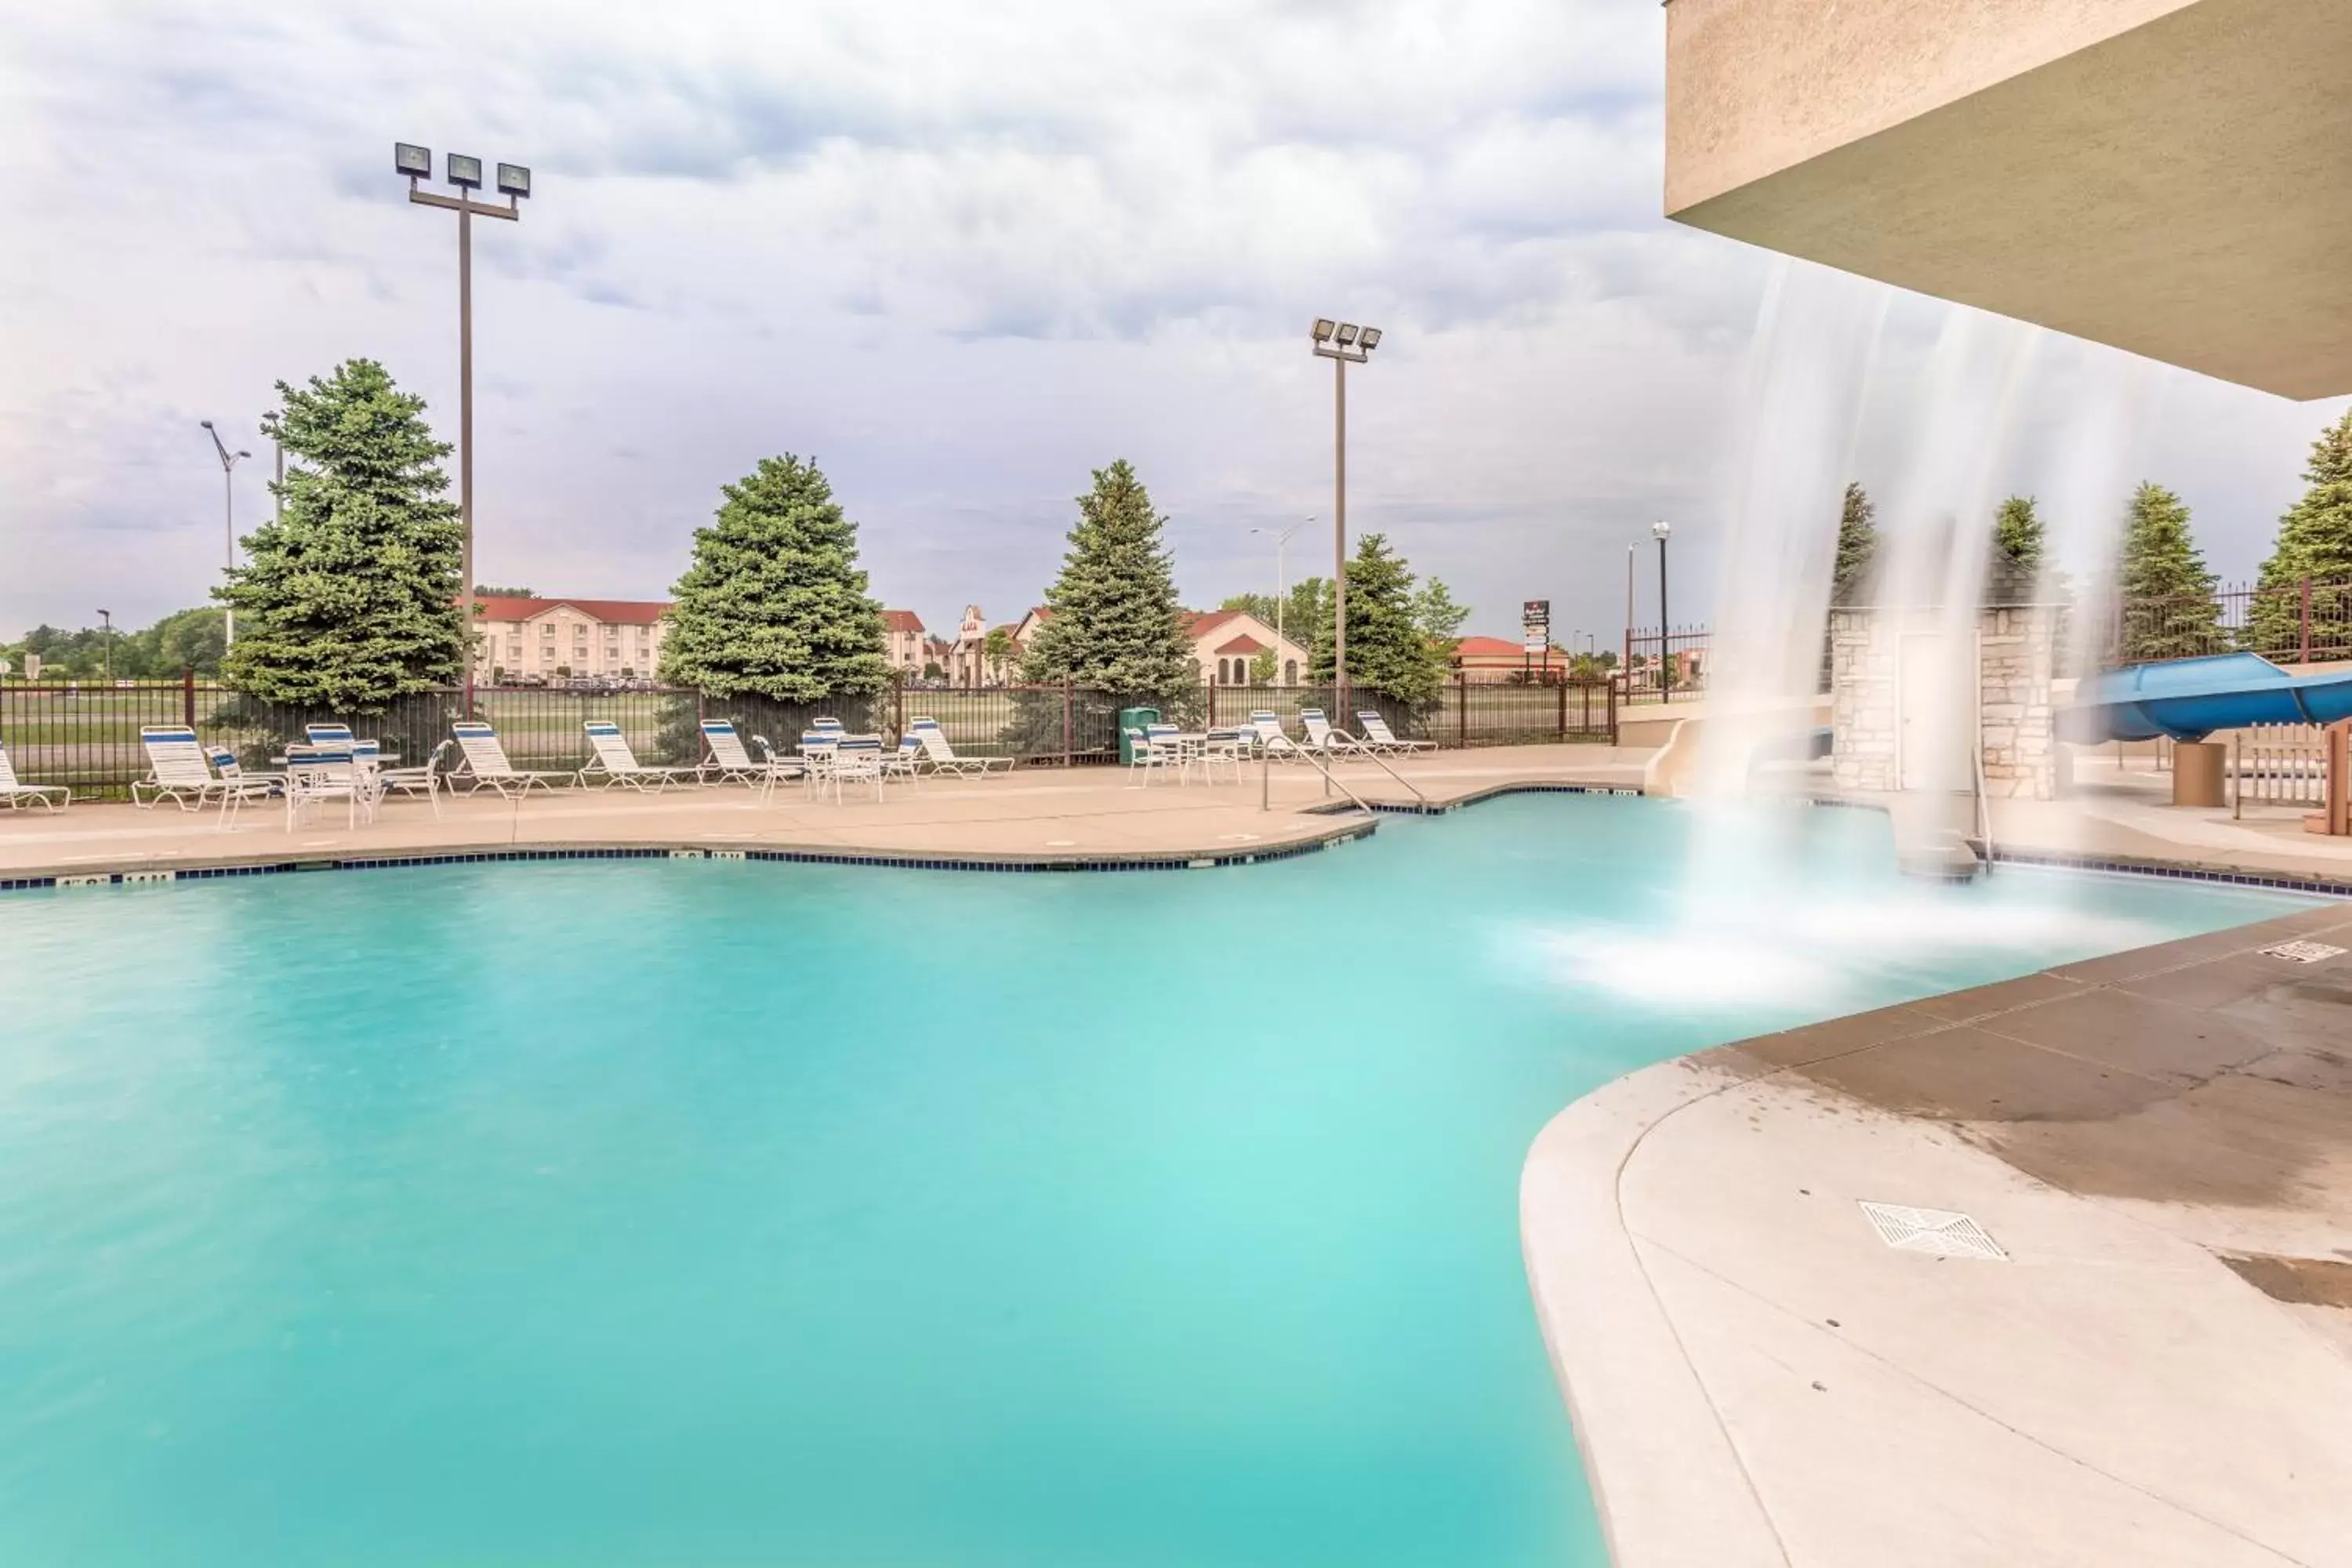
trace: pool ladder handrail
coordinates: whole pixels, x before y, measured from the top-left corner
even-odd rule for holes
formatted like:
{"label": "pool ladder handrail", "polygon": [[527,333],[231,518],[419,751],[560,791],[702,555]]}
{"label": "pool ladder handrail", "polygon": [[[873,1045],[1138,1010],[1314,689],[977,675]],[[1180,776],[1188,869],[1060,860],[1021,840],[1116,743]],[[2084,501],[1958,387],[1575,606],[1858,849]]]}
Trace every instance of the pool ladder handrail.
{"label": "pool ladder handrail", "polygon": [[[1294,744],[1293,749],[1296,754],[1307,758],[1321,773],[1328,785],[1336,787],[1360,811],[1369,816],[1377,815],[1372,808],[1344,784],[1339,781],[1314,749]],[[1271,749],[1261,745],[1260,750],[1262,794],[1261,809],[1270,809],[1270,780]]]}

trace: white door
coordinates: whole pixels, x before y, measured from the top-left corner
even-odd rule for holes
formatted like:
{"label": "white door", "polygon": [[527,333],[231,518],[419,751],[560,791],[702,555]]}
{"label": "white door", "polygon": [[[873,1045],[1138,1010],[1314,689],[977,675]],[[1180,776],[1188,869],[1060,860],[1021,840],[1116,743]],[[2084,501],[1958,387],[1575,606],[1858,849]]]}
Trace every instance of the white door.
{"label": "white door", "polygon": [[[1971,748],[1976,744],[1978,670],[1974,658],[1955,658],[1950,639],[1941,633],[1925,633],[1902,636],[1899,649],[1897,739],[1900,788],[1966,793],[1973,788]],[[1969,637],[1965,651],[1972,653],[1975,637]]]}

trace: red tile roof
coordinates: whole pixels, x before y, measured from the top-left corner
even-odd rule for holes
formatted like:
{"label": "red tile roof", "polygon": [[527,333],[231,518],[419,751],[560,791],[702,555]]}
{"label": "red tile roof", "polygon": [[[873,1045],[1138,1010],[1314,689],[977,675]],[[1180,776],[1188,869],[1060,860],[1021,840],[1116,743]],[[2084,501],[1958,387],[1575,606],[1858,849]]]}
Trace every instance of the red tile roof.
{"label": "red tile roof", "polygon": [[1516,658],[1523,654],[1523,647],[1520,643],[1495,637],[1475,636],[1461,638],[1454,650],[1455,656],[1486,657],[1508,656]]}
{"label": "red tile roof", "polygon": [[1266,646],[1245,633],[1228,641],[1214,650],[1218,655],[1254,655],[1266,650]]}
{"label": "red tile roof", "polygon": [[477,599],[480,619],[490,621],[522,621],[566,605],[604,624],[653,625],[672,606],[669,601],[636,601],[572,598],[552,598],[486,595]]}
{"label": "red tile roof", "polygon": [[910,610],[896,609],[886,609],[883,614],[886,629],[893,633],[921,635],[926,629],[918,614]]}
{"label": "red tile roof", "polygon": [[1221,609],[1203,612],[1188,612],[1187,632],[1196,639],[1201,638],[1227,622],[1246,612]]}

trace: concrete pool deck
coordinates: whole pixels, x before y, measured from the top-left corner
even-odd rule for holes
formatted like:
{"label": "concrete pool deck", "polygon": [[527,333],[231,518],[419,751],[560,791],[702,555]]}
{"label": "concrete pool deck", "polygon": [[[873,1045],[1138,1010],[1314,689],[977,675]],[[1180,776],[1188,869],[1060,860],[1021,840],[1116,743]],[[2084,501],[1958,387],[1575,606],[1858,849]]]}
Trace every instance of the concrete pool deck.
{"label": "concrete pool deck", "polygon": [[[2352,949],[2352,905],[2336,905],[1721,1047],[1638,1071],[1571,1105],[1539,1136],[1522,1175],[1522,1230],[1532,1287],[1616,1560],[1623,1568],[1965,1564],[2340,1564],[2352,1561],[2352,952],[2302,963],[2261,950],[2296,938]],[[2006,1254],[2001,1260],[1895,1250],[1864,1216],[1864,1201],[1969,1215]]]}

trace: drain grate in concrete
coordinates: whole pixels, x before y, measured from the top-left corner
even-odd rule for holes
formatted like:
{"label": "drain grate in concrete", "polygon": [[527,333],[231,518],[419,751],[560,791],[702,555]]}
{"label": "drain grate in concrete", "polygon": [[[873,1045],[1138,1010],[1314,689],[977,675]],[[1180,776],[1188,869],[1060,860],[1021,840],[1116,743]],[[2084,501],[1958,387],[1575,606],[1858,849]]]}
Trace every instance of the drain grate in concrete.
{"label": "drain grate in concrete", "polygon": [[2266,954],[2303,963],[2316,963],[2342,955],[2347,949],[2315,941],[2299,940],[2282,943],[2260,950]]}
{"label": "drain grate in concrete", "polygon": [[1971,1216],[1962,1213],[1860,1200],[1859,1205],[1879,1237],[1892,1248],[1944,1257],[2007,1260],[2008,1255]]}

